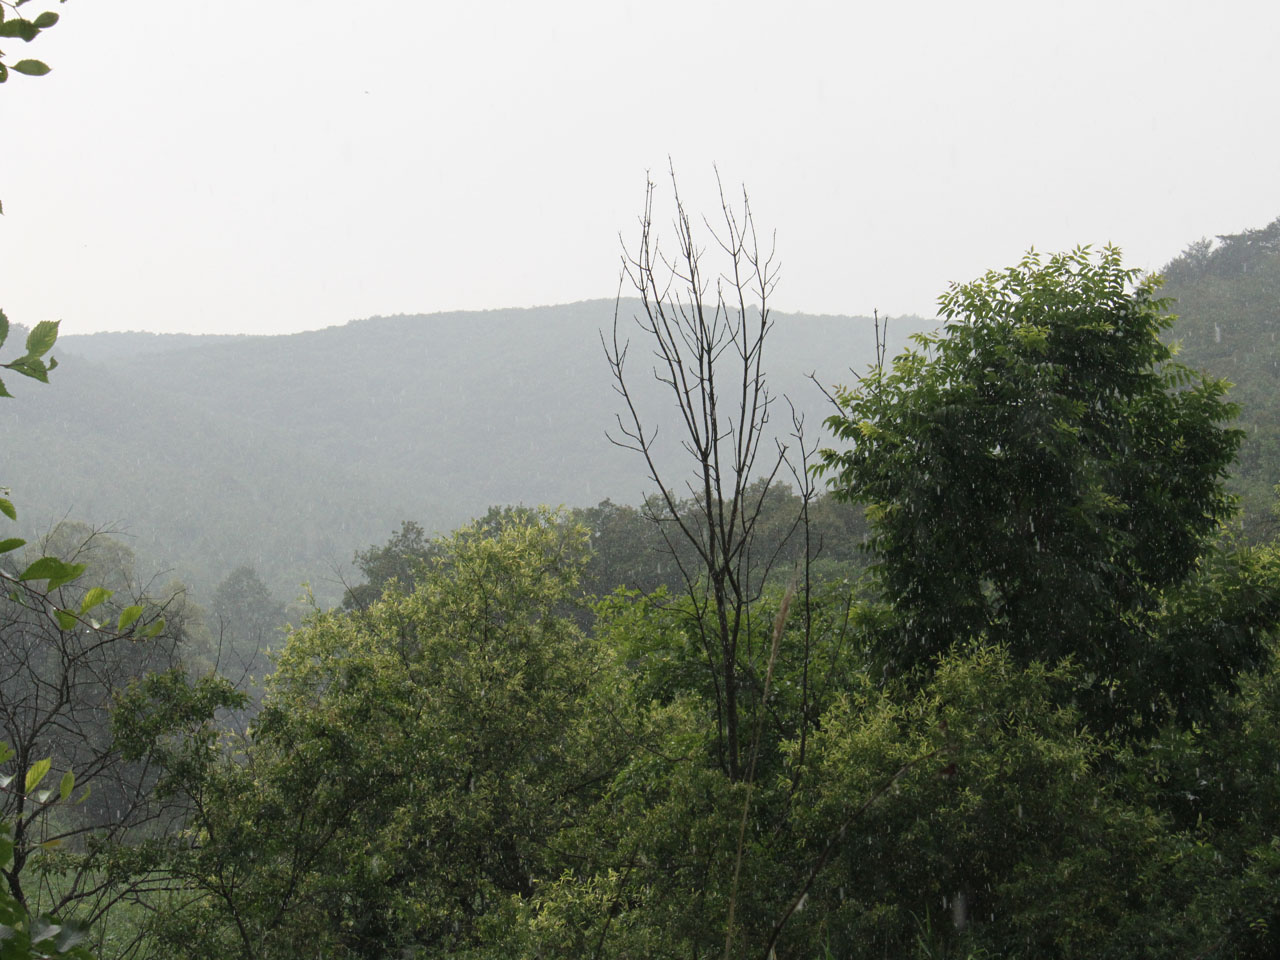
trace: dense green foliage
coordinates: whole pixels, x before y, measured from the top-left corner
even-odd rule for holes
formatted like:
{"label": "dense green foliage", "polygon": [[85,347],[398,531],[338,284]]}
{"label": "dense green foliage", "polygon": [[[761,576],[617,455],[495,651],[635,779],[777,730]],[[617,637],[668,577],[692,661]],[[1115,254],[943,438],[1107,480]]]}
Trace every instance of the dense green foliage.
{"label": "dense green foliage", "polygon": [[[579,583],[583,597],[602,597],[621,587],[649,595],[662,588],[677,594],[686,588],[681,572],[697,565],[694,549],[687,541],[669,540],[652,518],[666,516],[665,504],[656,495],[638,508],[606,500],[595,506],[569,510],[570,518],[586,528],[591,549]],[[366,582],[348,587],[343,606],[349,609],[366,607],[392,587],[403,593],[412,593],[422,568],[439,555],[442,543],[429,537],[419,522],[407,521],[384,543],[356,553],[355,562]],[[865,561],[861,546],[865,533],[861,508],[824,495],[809,505],[808,551],[817,579],[856,578]],[[805,559],[807,537],[799,522],[801,497],[784,484],[775,484],[765,493],[758,525],[758,544],[752,559],[752,574],[763,577],[765,569],[785,581]],[[527,508],[493,507],[477,523],[480,530],[497,530],[503,523],[530,513]]]}
{"label": "dense green foliage", "polygon": [[[606,704],[616,682],[617,670],[559,608],[571,597],[585,556],[583,530],[541,514],[525,523],[504,525],[487,536],[466,530],[447,541],[411,596],[393,592],[363,612],[320,614],[290,637],[249,740],[224,759],[206,720],[176,742],[155,733],[176,702],[199,703],[199,691],[175,691],[172,679],[140,685],[116,719],[133,755],[145,756],[168,769],[157,790],[189,798],[192,832],[175,837],[159,862],[206,897],[165,921],[160,939],[185,956],[293,957],[303,941],[327,956],[382,956],[407,944],[452,951],[476,942],[477,923],[492,903],[530,891],[548,871],[549,839],[582,816],[618,761],[624,742]],[[188,723],[199,714],[183,708]]]}
{"label": "dense green foliage", "polygon": [[[1074,657],[1099,689],[1091,719],[1124,721],[1134,711],[1149,723],[1162,717],[1160,694],[1140,682],[1164,655],[1158,620],[1172,589],[1185,581],[1231,509],[1223,483],[1241,434],[1227,425],[1236,409],[1224,400],[1226,385],[1179,366],[1158,336],[1168,324],[1167,303],[1154,298],[1154,283],[1121,266],[1118,252],[1109,248],[1096,260],[1084,249],[1043,261],[1033,253],[1016,267],[952,289],[939,302],[946,327],[838,397],[843,411],[827,422],[848,448],[823,452],[823,464],[840,494],[869,504],[878,581],[900,620],[887,650],[889,664],[898,671],[926,663],[959,640],[979,636],[1007,645],[1018,659]],[[1224,667],[1194,677],[1197,686],[1256,659],[1260,635],[1250,643],[1224,646]],[[1187,692],[1166,688],[1165,694],[1185,701]]]}

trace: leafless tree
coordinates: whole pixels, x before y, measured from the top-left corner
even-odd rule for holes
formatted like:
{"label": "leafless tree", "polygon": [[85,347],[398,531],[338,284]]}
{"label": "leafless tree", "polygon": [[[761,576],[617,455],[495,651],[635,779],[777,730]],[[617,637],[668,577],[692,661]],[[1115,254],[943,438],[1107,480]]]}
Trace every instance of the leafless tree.
{"label": "leafless tree", "polygon": [[[127,891],[109,880],[90,854],[126,836],[160,829],[160,822],[178,813],[152,797],[153,777],[144,765],[127,763],[112,744],[111,715],[113,696],[144,671],[167,669],[178,662],[178,638],[184,631],[185,599],[179,592],[158,600],[134,580],[131,551],[115,540],[83,525],[64,524],[39,545],[39,552],[89,566],[91,576],[48,592],[6,575],[6,595],[0,598],[0,738],[13,749],[6,772],[15,776],[0,792],[0,818],[12,826],[13,856],[2,878],[16,898],[38,910],[71,911],[90,923]],[[69,770],[75,777],[75,794],[52,815],[22,789],[22,772],[47,757],[58,774]],[[115,592],[103,605],[86,614],[61,623],[57,614],[78,610],[86,590],[85,581]],[[127,631],[115,630],[121,608],[140,602],[146,611]],[[154,637],[139,639],[163,618],[166,624]]]}
{"label": "leafless tree", "polygon": [[[771,326],[770,301],[779,272],[771,237],[768,251],[762,247],[745,189],[740,204],[728,201],[718,175],[720,211],[716,226],[704,219],[696,230],[682,200],[672,171],[674,253],[662,249],[654,221],[655,184],[648,181],[638,243],[632,248],[623,242],[623,271],[611,338],[602,338],[616,389],[625,406],[610,441],[640,454],[660,495],[648,501],[648,516],[660,527],[687,589],[715,691],[722,767],[734,781],[744,777],[742,713],[744,682],[756,683],[760,657],[768,657],[768,644],[751,651],[750,606],[768,572],[769,558],[752,558],[755,528],[768,491],[786,461],[786,447],[767,431],[773,402],[765,376],[765,347]],[[651,372],[678,410],[682,447],[694,462],[685,497],[678,494],[660,466],[655,447],[657,427],[643,416],[628,360],[631,344],[622,331],[623,286],[632,286],[641,303],[633,318],[653,356]],[[712,270],[700,237],[705,233],[719,268]],[[681,539],[692,547],[694,563],[679,560],[689,552],[675,548]]]}

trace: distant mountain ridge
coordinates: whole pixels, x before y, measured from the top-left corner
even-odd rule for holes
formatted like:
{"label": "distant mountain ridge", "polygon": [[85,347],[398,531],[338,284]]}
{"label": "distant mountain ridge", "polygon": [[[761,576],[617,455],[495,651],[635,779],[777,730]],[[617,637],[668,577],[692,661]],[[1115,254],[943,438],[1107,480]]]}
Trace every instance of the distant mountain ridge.
{"label": "distant mountain ridge", "polygon": [[[613,299],[550,307],[371,318],[321,330],[281,336],[217,336],[110,333],[64,337],[56,347],[60,365],[48,387],[30,385],[0,409],[0,444],[9,452],[4,476],[29,528],[41,529],[64,516],[122,528],[143,555],[156,558],[205,593],[239,563],[254,563],[275,590],[290,596],[308,579],[322,598],[341,594],[336,570],[349,564],[354,551],[383,540],[406,518],[443,532],[499,503],[590,505],[606,498],[634,503],[649,491],[641,459],[606,440],[618,407],[599,337],[613,325]],[[765,361],[781,436],[791,430],[783,393],[805,414],[811,437],[819,437],[828,402],[808,374],[826,386],[852,380],[875,356],[871,319],[775,314]],[[660,429],[659,448],[675,479],[685,476],[669,405],[651,381],[646,347],[630,319],[636,303],[622,303],[623,324],[634,343],[631,365],[642,405]],[[911,317],[889,323],[890,349],[900,349],[909,334],[934,324]]]}
{"label": "distant mountain ridge", "polygon": [[251,335],[239,334],[219,335],[215,334],[155,333],[136,331],[100,332],[88,334],[70,334],[61,336],[58,343],[59,349],[99,362],[163,353],[194,347],[205,346],[211,343],[251,339]]}
{"label": "distant mountain ridge", "polygon": [[[16,398],[0,404],[1,480],[9,486],[29,534],[66,517],[114,526],[130,535],[142,556],[156,558],[205,594],[238,563],[253,563],[277,593],[290,597],[306,579],[323,600],[340,596],[339,574],[357,550],[384,541],[405,518],[441,532],[504,503],[590,505],[607,498],[634,504],[650,490],[640,458],[609,443],[605,436],[619,408],[600,343],[600,331],[611,332],[616,302],[599,300],[550,307],[369,318],[310,332],[279,336],[106,333],[62,337],[54,351],[61,363],[49,386],[19,383]],[[1170,335],[1182,343],[1181,361],[1232,381],[1247,436],[1232,482],[1242,494],[1246,533],[1255,538],[1275,533],[1274,486],[1280,479],[1280,234],[1279,220],[1262,229],[1194,243],[1163,269],[1179,320]],[[765,364],[774,396],[789,395],[805,415],[811,437],[820,438],[829,404],[808,374],[825,386],[849,381],[874,358],[874,332],[870,318],[775,314]],[[662,424],[659,452],[673,479],[686,475],[669,402],[650,381],[646,346],[630,319],[638,304],[622,302],[623,330],[633,341],[631,366],[647,416]],[[902,317],[887,326],[890,357],[934,321]],[[789,416],[779,400],[774,422],[784,437]]]}

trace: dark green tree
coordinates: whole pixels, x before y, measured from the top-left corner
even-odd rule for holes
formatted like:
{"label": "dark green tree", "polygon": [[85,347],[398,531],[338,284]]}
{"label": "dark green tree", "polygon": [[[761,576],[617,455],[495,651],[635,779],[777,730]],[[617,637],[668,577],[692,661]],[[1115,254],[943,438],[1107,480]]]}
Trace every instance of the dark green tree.
{"label": "dark green tree", "polygon": [[239,684],[249,678],[260,678],[270,671],[269,650],[274,642],[281,639],[286,617],[284,604],[273,597],[253,566],[241,565],[231,572],[215,590],[211,607],[211,627],[216,645],[217,666],[220,672]]}
{"label": "dark green tree", "polygon": [[432,542],[421,525],[413,521],[403,521],[400,528],[385,544],[372,546],[355,554],[354,562],[366,579],[365,583],[347,587],[342,605],[349,610],[364,609],[380,598],[393,581],[401,593],[412,593],[422,566],[439,550],[433,550]]}
{"label": "dark green tree", "polygon": [[[880,649],[891,672],[928,662],[962,639],[979,636],[1003,642],[1019,662],[1074,656],[1103,716],[1158,715],[1160,704],[1124,702],[1125,681],[1139,677],[1162,643],[1149,621],[1171,591],[1185,581],[1233,506],[1222,485],[1240,439],[1223,381],[1202,376],[1177,363],[1160,335],[1172,321],[1156,292],[1159,281],[1122,266],[1119,250],[1109,247],[1096,257],[1086,248],[1044,259],[1032,252],[1017,266],[950,289],[939,301],[945,328],[837,396],[842,411],[826,422],[846,447],[821,451],[821,468],[839,496],[867,503],[879,584],[898,617]],[[1234,667],[1257,655],[1257,632],[1215,653]]]}

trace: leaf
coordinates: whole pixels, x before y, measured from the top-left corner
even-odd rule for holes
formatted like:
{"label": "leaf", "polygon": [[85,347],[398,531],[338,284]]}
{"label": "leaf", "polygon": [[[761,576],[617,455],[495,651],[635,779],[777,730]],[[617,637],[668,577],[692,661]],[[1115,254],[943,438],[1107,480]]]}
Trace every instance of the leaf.
{"label": "leaf", "polygon": [[4,366],[25,376],[47,383],[47,368],[43,361],[37,357],[24,356],[18,358]]}
{"label": "leaf", "polygon": [[26,343],[26,352],[28,357],[41,357],[51,349],[56,341],[58,334],[60,321],[41,321],[35,325],[28,335]]}
{"label": "leaf", "polygon": [[66,610],[58,609],[55,612],[55,617],[61,630],[66,631],[72,631],[77,627],[78,621],[75,615]]}
{"label": "leaf", "polygon": [[30,940],[33,945],[55,938],[62,931],[62,926],[46,916],[40,916],[33,920],[30,927]]}
{"label": "leaf", "polygon": [[12,394],[8,392],[4,386],[3,381],[0,381],[0,397],[12,397]]}
{"label": "leaf", "polygon": [[64,920],[63,927],[58,935],[58,940],[54,940],[54,949],[63,955],[87,940],[90,929],[87,924],[79,923],[74,920]]}
{"label": "leaf", "polygon": [[55,949],[60,953],[65,953],[87,940],[90,931],[87,925],[74,921],[64,921],[54,944]]}
{"label": "leaf", "polygon": [[85,594],[80,606],[79,613],[84,614],[106,601],[113,595],[113,591],[100,587],[94,587]]}
{"label": "leaf", "polygon": [[166,622],[164,618],[158,618],[143,631],[141,635],[144,638],[153,638],[162,632],[166,626]]}
{"label": "leaf", "polygon": [[54,577],[48,579],[48,583],[47,590],[53,591],[67,583],[75,580],[85,571],[85,564],[63,564],[64,571],[61,575]]}
{"label": "leaf", "polygon": [[0,311],[0,345],[1,347],[7,338],[9,330],[9,322],[7,317],[1,309]]}
{"label": "leaf", "polygon": [[59,796],[61,800],[65,801],[69,796],[74,788],[75,778],[73,771],[68,771],[63,774],[59,784]]}
{"label": "leaf", "polygon": [[6,743],[0,742],[0,763],[6,762],[14,755],[11,747]]}
{"label": "leaf", "polygon": [[0,23],[0,37],[19,38],[28,43],[38,35],[40,28],[33,22],[22,19],[15,19]]}
{"label": "leaf", "polygon": [[117,632],[123,633],[128,629],[140,618],[144,611],[143,607],[139,605],[132,605],[125,608],[120,614],[117,625]]}
{"label": "leaf", "polygon": [[24,545],[26,541],[19,538],[9,538],[0,541],[0,553],[7,553]]}
{"label": "leaf", "polygon": [[45,579],[49,577],[58,576],[64,572],[65,563],[57,558],[45,556],[29,565],[23,573],[17,578],[21,581],[37,579]]}
{"label": "leaf", "polygon": [[62,585],[75,579],[81,575],[86,567],[82,564],[70,564],[56,558],[46,556],[37,560],[26,568],[18,577],[19,581],[48,579],[48,589],[51,591]]}
{"label": "leaf", "polygon": [[[0,498],[0,513],[2,513],[12,520],[16,520],[16,511],[12,503],[8,499]],[[2,391],[2,386],[0,386],[0,395],[5,395]]]}
{"label": "leaf", "polygon": [[25,793],[30,793],[35,789],[48,773],[52,764],[51,758],[45,758],[32,764],[26,774],[24,790]]}
{"label": "leaf", "polygon": [[25,59],[17,62],[12,65],[11,69],[22,74],[32,76],[42,76],[50,72],[50,68],[41,61],[30,59]]}
{"label": "leaf", "polygon": [[49,10],[38,15],[33,22],[37,28],[46,29],[52,26],[58,22],[60,16],[55,12]]}

